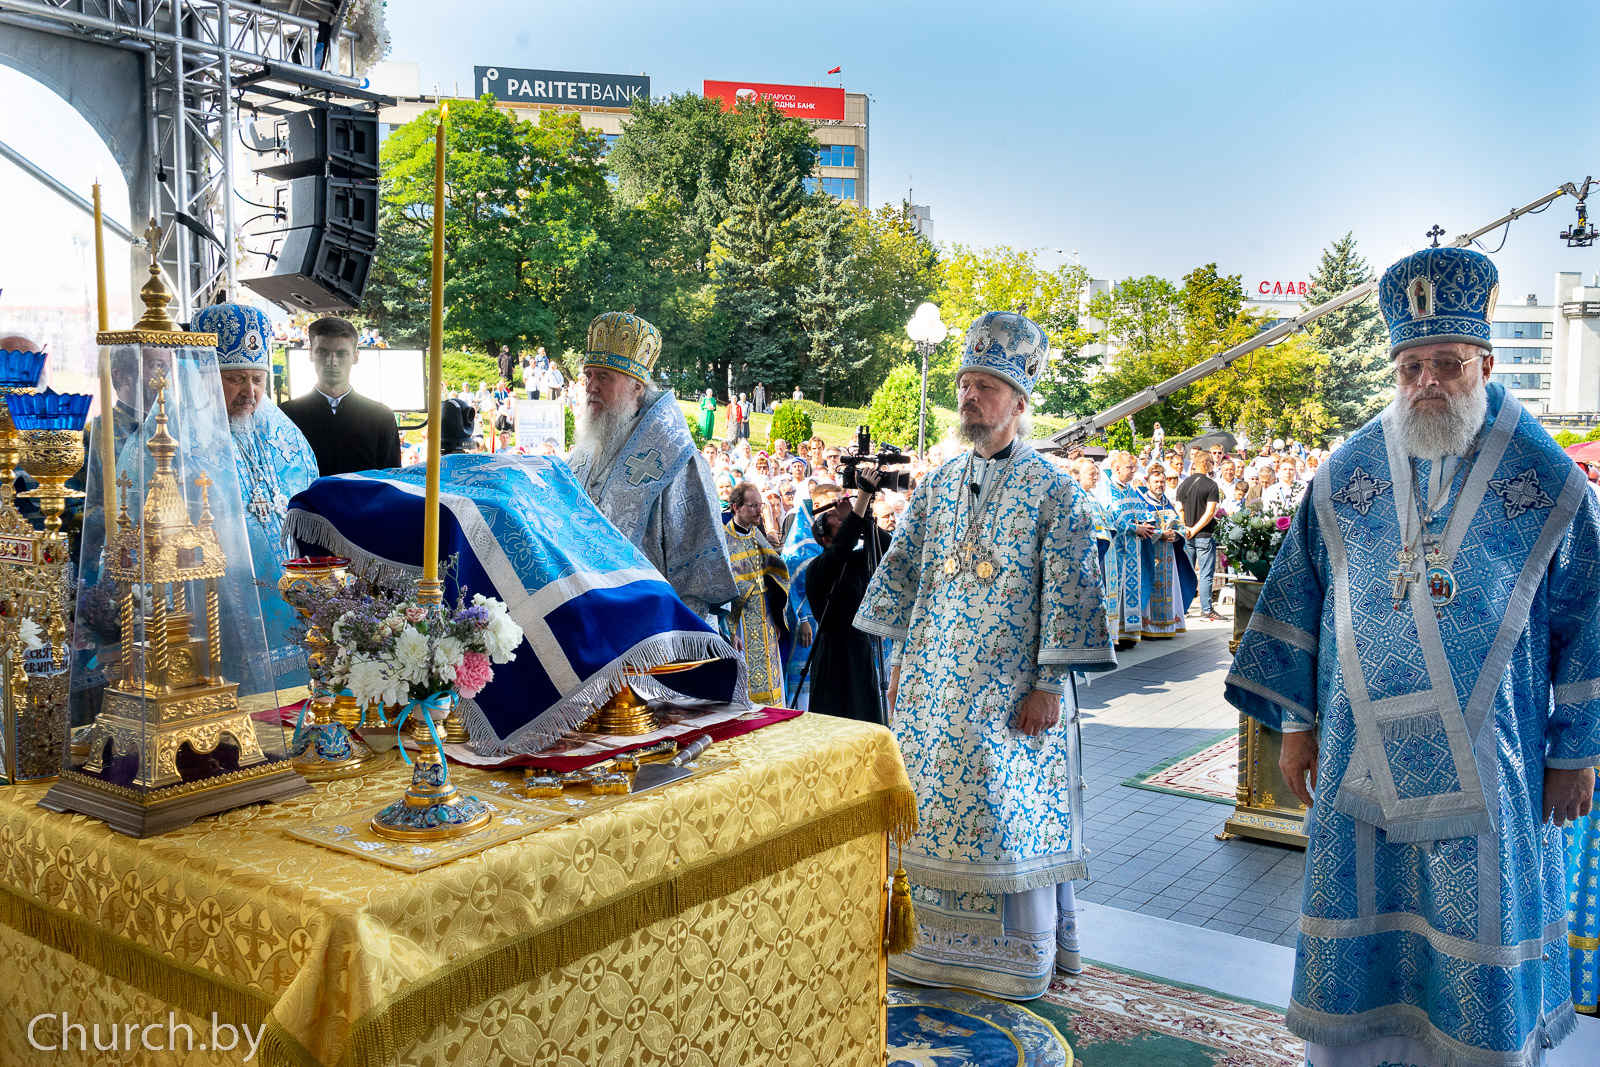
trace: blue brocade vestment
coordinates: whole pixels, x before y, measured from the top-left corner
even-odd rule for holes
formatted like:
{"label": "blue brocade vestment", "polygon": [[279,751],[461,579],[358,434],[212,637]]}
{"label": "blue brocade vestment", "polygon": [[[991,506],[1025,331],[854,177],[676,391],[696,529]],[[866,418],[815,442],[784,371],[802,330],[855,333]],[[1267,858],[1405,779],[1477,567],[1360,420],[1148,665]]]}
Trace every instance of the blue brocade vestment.
{"label": "blue brocade vestment", "polygon": [[[1600,807],[1566,828],[1569,874],[1569,943],[1574,1002],[1577,1010],[1590,1015],[1600,1015]],[[1596,790],[1600,793],[1600,779]]]}
{"label": "blue brocade vestment", "polygon": [[299,685],[308,682],[304,654],[289,632],[298,624],[294,610],[282,600],[277,584],[288,556],[282,533],[289,499],[310,486],[318,475],[317,461],[307,441],[286,415],[265,400],[252,415],[231,422],[234,453],[267,644],[273,672],[280,685]]}
{"label": "blue brocade vestment", "polygon": [[695,450],[682,411],[670,391],[665,391],[637,416],[626,438],[608,461],[573,452],[572,471],[601,512],[657,568],[691,610],[702,617],[738,596],[729,555],[723,535],[721,514],[707,465]]}
{"label": "blue brocade vestment", "polygon": [[1149,592],[1144,577],[1143,546],[1147,543],[1133,531],[1136,525],[1155,521],[1142,490],[1132,485],[1120,485],[1114,477],[1107,480],[1105,514],[1111,536],[1107,557],[1106,574],[1116,579],[1108,585],[1110,603],[1107,611],[1115,616],[1113,628],[1119,643],[1136,643],[1143,634],[1143,607]]}
{"label": "blue brocade vestment", "polygon": [[[1490,384],[1487,421],[1469,465],[1411,460],[1399,451],[1389,412],[1365,426],[1318,471],[1275,561],[1227,681],[1228,701],[1272,728],[1318,730],[1317,798],[1307,817],[1308,853],[1289,1028],[1315,1045],[1336,1049],[1390,1037],[1412,1040],[1428,1062],[1515,1067],[1534,1064],[1575,1025],[1567,939],[1567,882],[1562,831],[1540,820],[1545,768],[1579,769],[1600,761],[1600,615],[1593,608],[1600,577],[1600,511],[1576,467],[1511,396]],[[1430,597],[1451,585],[1436,571],[1399,567],[1401,546],[1418,543],[1416,495],[1447,502],[1435,530],[1454,577],[1455,598],[1437,607]]]}
{"label": "blue brocade vestment", "polygon": [[[1025,998],[1043,994],[1055,966],[1078,967],[1070,880],[1085,876],[1080,770],[1072,672],[1114,667],[1105,620],[1093,523],[1072,480],[1027,445],[1017,444],[1009,465],[990,460],[980,505],[969,509],[969,454],[951,459],[918,485],[856,616],[856,628],[895,641],[901,673],[892,726],[918,799],[920,828],[903,853],[920,921],[918,947],[891,960],[892,972],[926,984],[966,986],[1001,996]],[[1061,722],[1036,737],[1027,737],[1012,726],[1024,698],[1034,689],[1062,694]],[[983,582],[960,547],[975,511],[983,517],[977,543],[992,555],[993,581]]]}

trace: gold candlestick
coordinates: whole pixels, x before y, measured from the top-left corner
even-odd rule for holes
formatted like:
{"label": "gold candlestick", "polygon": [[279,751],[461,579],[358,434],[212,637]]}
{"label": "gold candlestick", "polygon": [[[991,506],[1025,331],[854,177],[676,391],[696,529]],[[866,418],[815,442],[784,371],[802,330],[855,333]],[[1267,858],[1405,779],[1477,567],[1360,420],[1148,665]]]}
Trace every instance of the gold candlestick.
{"label": "gold candlestick", "polygon": [[303,709],[290,748],[295,770],[310,781],[326,781],[355,777],[389,762],[393,752],[378,753],[352,732],[355,721],[346,722],[338,713],[337,702],[346,698],[334,696],[322,679],[333,649],[327,634],[309,624],[310,612],[294,603],[306,594],[325,597],[334,595],[346,585],[348,560],[340,557],[304,557],[287,561],[278,584],[281,596],[292,605],[307,630],[304,638],[312,682],[312,694]]}
{"label": "gold candlestick", "polygon": [[439,520],[438,516],[441,471],[442,343],[445,187],[448,104],[443,104],[436,132],[432,246],[430,330],[428,385],[428,424],[424,530],[423,575],[418,588],[418,601],[423,604],[442,603],[442,590],[438,575],[439,555]]}

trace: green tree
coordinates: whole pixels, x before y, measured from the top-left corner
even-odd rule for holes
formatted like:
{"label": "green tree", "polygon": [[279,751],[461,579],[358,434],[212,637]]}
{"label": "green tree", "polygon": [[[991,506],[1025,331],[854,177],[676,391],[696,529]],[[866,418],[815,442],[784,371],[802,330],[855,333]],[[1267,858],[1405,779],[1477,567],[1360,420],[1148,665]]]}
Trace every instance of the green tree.
{"label": "green tree", "polygon": [[787,166],[804,177],[815,166],[817,147],[808,127],[800,120],[782,117],[768,104],[723,111],[721,101],[687,93],[656,101],[641,100],[632,106],[628,124],[605,161],[616,178],[619,197],[631,206],[651,201],[666,204],[676,215],[685,243],[682,249],[685,265],[703,271],[717,229],[728,216],[728,199],[737,157],[757,131],[770,141]]}
{"label": "green tree", "polygon": [[[1105,408],[1243,342],[1264,327],[1261,317],[1244,310],[1240,275],[1220,275],[1215,264],[1206,264],[1186,274],[1180,287],[1152,276],[1124,281],[1091,303],[1091,313],[1105,324],[1105,339],[1118,348],[1109,370],[1093,383],[1098,404]],[[1327,414],[1317,391],[1325,358],[1302,338],[1291,338],[1254,353],[1145,409],[1136,418],[1146,426],[1160,421],[1170,440],[1195,434],[1204,424],[1241,429],[1254,436],[1293,436],[1318,441],[1328,428]]]}
{"label": "green tree", "polygon": [[[814,198],[801,214],[800,227],[803,238],[799,267],[804,277],[795,290],[799,323],[806,339],[803,361],[797,369],[796,380],[819,386],[823,405],[827,405],[829,386],[847,380],[871,359],[873,351],[860,323],[870,306],[856,284],[860,252],[853,240],[851,210],[828,198]],[[778,388],[778,380],[759,378]]]}
{"label": "green tree", "polygon": [[[894,445],[908,451],[914,449],[917,443],[917,419],[920,402],[920,370],[907,365],[894,367],[873,395],[868,409],[867,422],[875,443]],[[923,422],[925,442],[931,444],[937,440],[931,406]]]}
{"label": "green tree", "polygon": [[759,124],[734,158],[728,192],[728,214],[713,235],[711,261],[718,313],[729,325],[724,355],[736,388],[743,390],[756,381],[779,382],[790,376],[799,355],[796,286],[798,278],[799,214],[806,198],[801,185],[810,167],[798,168],[780,133],[784,119],[765,101],[754,108]]}
{"label": "green tree", "polygon": [[[512,118],[487,100],[458,102],[451,109],[446,171],[448,198],[445,217],[445,343],[484,352],[535,341],[556,349],[581,344],[600,281],[611,276],[615,219],[600,158],[604,138],[584,129],[576,116],[542,112],[537,123]],[[382,147],[381,224],[373,278],[364,301],[365,311],[394,337],[415,338],[426,333],[428,257],[431,240],[436,112],[432,110],[394,131]]]}
{"label": "green tree", "polygon": [[1107,449],[1111,451],[1130,451],[1134,449],[1136,442],[1134,432],[1125,419],[1120,419],[1107,427],[1104,435]]}
{"label": "green tree", "polygon": [[936,363],[930,363],[930,397],[948,406],[954,403],[954,381],[960,358],[960,338],[973,321],[987,311],[1019,311],[1043,328],[1052,345],[1052,361],[1038,388],[1040,410],[1046,413],[1080,412],[1087,406],[1089,361],[1080,352],[1090,338],[1079,327],[1079,307],[1086,274],[1080,266],[1064,265],[1052,270],[1039,266],[1033,251],[1003,246],[977,250],[957,245],[940,264],[940,284],[935,298],[958,343],[947,345]]}
{"label": "green tree", "polygon": [[[1321,398],[1333,428],[1349,433],[1383,409],[1390,374],[1385,331],[1375,294],[1317,319],[1306,329],[1312,343],[1328,357],[1321,380]],[[1324,249],[1308,290],[1307,304],[1314,307],[1373,278],[1366,260],[1359,255],[1353,234],[1348,232]]]}
{"label": "green tree", "polygon": [[848,201],[838,205],[852,221],[852,239],[857,254],[850,273],[853,290],[867,303],[855,325],[868,358],[838,384],[838,397],[848,403],[862,403],[893,366],[913,358],[913,348],[904,330],[919,303],[933,299],[939,283],[939,255],[931,243],[919,233],[909,203],[902,201],[867,213]]}
{"label": "green tree", "polygon": [[777,405],[773,410],[769,433],[769,440],[785,439],[793,446],[813,436],[813,421],[811,415],[804,407],[797,403],[786,401]]}

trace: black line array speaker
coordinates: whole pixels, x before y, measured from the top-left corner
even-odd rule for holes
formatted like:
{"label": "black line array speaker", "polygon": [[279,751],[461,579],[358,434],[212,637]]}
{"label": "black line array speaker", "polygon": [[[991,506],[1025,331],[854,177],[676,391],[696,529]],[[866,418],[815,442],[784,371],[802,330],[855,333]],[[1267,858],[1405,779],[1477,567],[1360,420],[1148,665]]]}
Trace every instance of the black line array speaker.
{"label": "black line array speaker", "polygon": [[305,177],[283,183],[274,189],[274,202],[282,221],[268,230],[256,230],[256,234],[267,234],[279,231],[310,226],[328,229],[334,236],[353,244],[375,246],[378,232],[378,187],[374,181],[329,177]]}
{"label": "black line array speaker", "polygon": [[256,123],[254,148],[264,156],[255,172],[281,182],[273,192],[277,221],[268,229],[254,229],[248,236],[269,259],[266,273],[242,281],[250,288],[286,308],[315,312],[348,310],[359,306],[375,252],[378,232],[378,124],[375,115],[335,108],[312,109]]}
{"label": "black line array speaker", "polygon": [[328,173],[348,177],[376,178],[378,174],[378,123],[376,115],[337,108],[311,108],[304,111],[257,122],[254,129],[255,149],[265,157],[253,169],[264,176],[284,180]]}
{"label": "black line array speaker", "polygon": [[265,275],[243,279],[243,283],[273,302],[292,310],[322,313],[353,309],[359,305],[372,263],[373,249],[369,246],[349,243],[323,227],[298,227],[269,234],[272,271]]}

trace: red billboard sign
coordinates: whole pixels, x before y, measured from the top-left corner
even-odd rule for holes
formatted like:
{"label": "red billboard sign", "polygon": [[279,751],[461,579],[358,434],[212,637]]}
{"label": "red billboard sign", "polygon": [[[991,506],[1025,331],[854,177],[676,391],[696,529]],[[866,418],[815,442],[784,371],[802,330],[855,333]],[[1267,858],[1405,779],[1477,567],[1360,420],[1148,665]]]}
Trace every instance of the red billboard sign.
{"label": "red billboard sign", "polygon": [[708,98],[720,98],[724,110],[732,110],[737,103],[768,99],[782,114],[805,119],[843,121],[845,117],[845,91],[841,88],[705,80],[703,84],[703,95]]}

